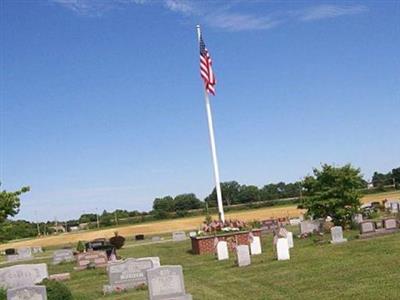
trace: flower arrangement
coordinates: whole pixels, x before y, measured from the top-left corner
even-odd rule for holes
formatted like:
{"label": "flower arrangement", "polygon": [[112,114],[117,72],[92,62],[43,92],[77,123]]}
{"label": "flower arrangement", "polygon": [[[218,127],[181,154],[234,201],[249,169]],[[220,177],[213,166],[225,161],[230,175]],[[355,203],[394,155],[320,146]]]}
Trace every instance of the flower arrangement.
{"label": "flower arrangement", "polygon": [[243,221],[239,220],[227,220],[224,222],[217,220],[212,220],[212,221],[208,223],[207,221],[203,222],[201,229],[197,232],[197,236],[215,235],[219,233],[223,233],[236,232],[246,230],[251,230],[252,228],[253,227]]}

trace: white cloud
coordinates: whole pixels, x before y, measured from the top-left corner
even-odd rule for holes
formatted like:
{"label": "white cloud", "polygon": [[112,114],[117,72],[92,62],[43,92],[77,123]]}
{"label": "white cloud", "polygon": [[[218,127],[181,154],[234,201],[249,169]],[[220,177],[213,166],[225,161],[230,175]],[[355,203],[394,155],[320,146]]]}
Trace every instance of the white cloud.
{"label": "white cloud", "polygon": [[158,1],[146,0],[48,0],[73,11],[77,14],[83,16],[95,16],[100,17],[106,12],[114,9],[137,5],[161,5],[166,9],[174,13],[179,14],[188,19],[191,18],[208,26],[224,30],[233,31],[258,30],[267,30],[289,22],[307,22],[358,14],[364,13],[368,11],[368,7],[361,5],[352,5],[342,6],[326,4],[308,7],[308,8],[289,11],[264,12],[260,11],[248,13],[244,12],[240,8],[241,1],[234,2],[214,1],[186,0],[162,0]]}
{"label": "white cloud", "polygon": [[223,13],[211,15],[205,18],[205,22],[210,26],[222,29],[233,31],[254,30],[269,29],[279,25],[281,21],[277,20],[267,17],[257,17],[253,15],[247,14]]}
{"label": "white cloud", "polygon": [[342,16],[358,14],[367,12],[368,8],[364,6],[360,5],[356,6],[347,6],[325,5],[318,5],[320,6],[311,7],[302,11],[299,19],[302,21],[311,21],[325,19],[330,18],[334,18]]}

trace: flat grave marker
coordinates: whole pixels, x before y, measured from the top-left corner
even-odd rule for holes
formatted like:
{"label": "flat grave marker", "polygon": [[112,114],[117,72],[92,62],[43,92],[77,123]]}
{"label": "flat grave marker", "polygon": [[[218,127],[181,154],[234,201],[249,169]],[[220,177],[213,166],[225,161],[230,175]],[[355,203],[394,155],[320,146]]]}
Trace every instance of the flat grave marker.
{"label": "flat grave marker", "polygon": [[192,298],[191,294],[186,294],[183,276],[182,266],[162,266],[160,267],[151,269],[147,271],[147,275],[149,298],[151,300],[166,300],[170,299],[183,300],[191,300]]}
{"label": "flat grave marker", "polygon": [[25,248],[21,248],[17,249],[17,254],[18,252],[19,259],[23,260],[24,259],[31,259],[33,258],[32,253],[32,251],[30,247],[23,247]]}

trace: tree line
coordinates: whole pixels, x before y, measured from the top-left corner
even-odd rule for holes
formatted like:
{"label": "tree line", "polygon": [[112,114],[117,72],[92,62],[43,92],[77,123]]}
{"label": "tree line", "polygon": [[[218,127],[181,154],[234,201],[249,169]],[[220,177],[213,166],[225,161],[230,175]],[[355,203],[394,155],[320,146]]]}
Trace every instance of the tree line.
{"label": "tree line", "polygon": [[[11,239],[32,237],[41,234],[50,234],[54,232],[56,225],[61,225],[66,229],[86,223],[90,229],[99,226],[103,227],[121,224],[133,224],[150,220],[185,216],[192,211],[217,207],[217,199],[215,187],[202,201],[193,193],[180,194],[174,197],[170,195],[154,199],[152,210],[148,212],[132,211],[118,209],[111,212],[104,210],[101,214],[91,213],[84,213],[77,219],[62,222],[52,221],[38,223],[21,220],[14,221],[8,218],[18,214],[20,205],[20,195],[29,192],[30,187],[24,187],[14,192],[9,192],[4,190],[0,192],[0,243]],[[253,185],[243,185],[235,181],[222,182],[221,187],[223,203],[227,209],[237,204],[272,203],[278,199],[308,197],[308,202],[303,202],[304,207],[313,208],[316,201],[309,197],[310,191],[315,190],[313,182],[308,176],[302,181],[298,181],[291,183],[280,182],[267,184],[261,187]],[[400,189],[400,166],[387,173],[374,172],[371,182],[378,192],[388,186]],[[357,188],[367,188],[369,183],[360,176],[360,180],[357,184]],[[314,173],[315,177],[319,177],[319,173]]]}

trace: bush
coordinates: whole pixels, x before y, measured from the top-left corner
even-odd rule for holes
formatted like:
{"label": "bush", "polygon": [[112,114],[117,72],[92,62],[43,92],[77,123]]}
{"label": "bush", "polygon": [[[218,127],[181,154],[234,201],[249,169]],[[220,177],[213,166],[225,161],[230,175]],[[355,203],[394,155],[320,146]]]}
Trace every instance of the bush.
{"label": "bush", "polygon": [[7,296],[6,294],[6,290],[0,288],[0,300],[6,300]]}
{"label": "bush", "polygon": [[85,248],[85,245],[83,241],[79,241],[77,245],[77,251],[80,253],[84,252]]}
{"label": "bush", "polygon": [[46,279],[44,279],[41,284],[45,286],[46,286],[47,294],[47,299],[50,300],[73,300],[73,297],[71,292],[68,287],[64,284],[60,282]]}
{"label": "bush", "polygon": [[121,249],[123,247],[125,240],[126,239],[122,236],[119,236],[117,232],[115,232],[115,236],[111,238],[110,239],[110,244],[112,245],[117,249]]}

